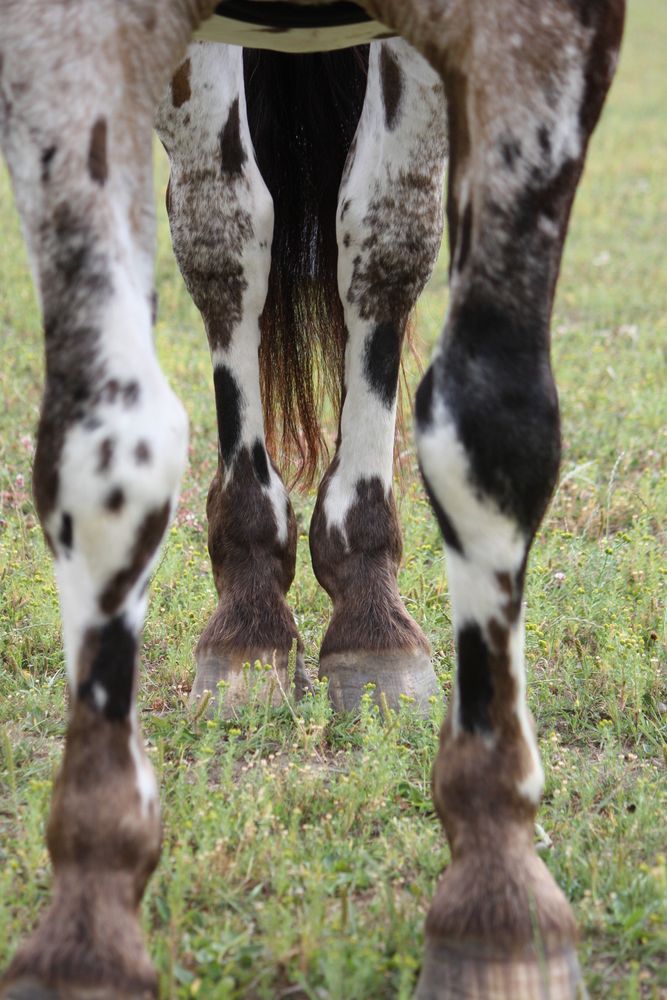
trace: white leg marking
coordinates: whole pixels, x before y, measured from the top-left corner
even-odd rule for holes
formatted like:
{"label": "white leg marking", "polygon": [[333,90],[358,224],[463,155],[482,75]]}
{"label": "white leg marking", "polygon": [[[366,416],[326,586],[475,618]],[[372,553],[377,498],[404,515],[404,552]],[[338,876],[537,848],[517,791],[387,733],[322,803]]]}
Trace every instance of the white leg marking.
{"label": "white leg marking", "polygon": [[[463,555],[446,546],[446,558],[454,626],[457,633],[468,624],[479,624],[491,649],[493,645],[487,625],[493,621],[503,625],[508,597],[499,584],[496,574],[505,573],[514,579],[522,564],[528,540],[516,523],[499,511],[491,501],[476,493],[471,479],[467,457],[442,400],[435,400],[431,426],[420,434],[418,444],[422,463],[428,471],[429,484],[454,526],[463,548]],[[522,614],[517,622],[509,626],[508,656],[516,692],[515,709],[522,735],[531,757],[531,770],[519,782],[518,789],[521,795],[534,803],[538,802],[543,788],[544,775],[533,730],[527,710],[524,653],[524,625]],[[452,723],[454,737],[461,732],[459,681],[454,684]]]}
{"label": "white leg marking", "polygon": [[424,467],[427,471],[430,486],[455,526],[467,558],[472,564],[498,572],[519,570],[524,556],[527,540],[515,522],[499,511],[494,504],[477,493],[471,480],[469,463],[463,447],[457,436],[454,424],[447,412],[443,401],[435,399],[431,425],[418,436],[418,450]]}
{"label": "white leg marking", "polygon": [[272,467],[270,466],[269,470],[270,474],[270,485],[261,489],[271,502],[277,527],[277,537],[280,544],[282,545],[286,544],[288,537],[288,493],[281,479]]}
{"label": "white leg marking", "polygon": [[[401,179],[420,162],[433,181],[436,202],[439,206],[445,162],[444,103],[440,79],[423,57],[401,39],[371,44],[367,90],[355,141],[353,160],[340,188],[336,220],[338,248],[338,281],[349,336],[345,360],[346,397],[341,416],[341,443],[337,454],[338,462],[323,501],[327,524],[344,532],[345,519],[356,498],[356,486],[360,479],[378,478],[387,494],[391,491],[396,402],[389,407],[367,383],[367,353],[371,337],[380,318],[352,293],[357,269],[373,255],[371,236],[375,236],[389,249],[408,223],[399,209],[390,210],[386,207],[400,195]],[[382,87],[381,59],[388,54],[400,73],[401,113],[393,128],[388,127]],[[424,267],[434,264],[415,257],[414,295],[418,293]],[[386,316],[399,330],[415,303],[407,300],[404,315]],[[387,296],[393,282],[403,280],[400,274],[386,273]],[[391,248],[378,256],[382,268],[391,257]],[[421,204],[408,207],[418,217],[426,208]],[[439,238],[442,216],[432,222]],[[377,205],[382,205],[375,223],[371,219]],[[432,198],[425,207],[433,214]],[[397,266],[404,269],[406,261],[399,261]]]}

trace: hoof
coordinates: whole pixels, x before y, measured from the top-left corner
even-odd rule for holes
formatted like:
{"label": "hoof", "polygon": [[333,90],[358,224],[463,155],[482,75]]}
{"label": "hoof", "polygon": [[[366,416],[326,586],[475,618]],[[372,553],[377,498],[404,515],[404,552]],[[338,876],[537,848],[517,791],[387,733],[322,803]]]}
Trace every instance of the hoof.
{"label": "hoof", "polygon": [[516,952],[492,950],[485,947],[451,943],[446,945],[427,938],[424,961],[414,1000],[586,1000],[587,995],[576,954],[573,948],[567,947],[552,953],[545,953],[531,947]]}
{"label": "hoof", "polygon": [[429,716],[431,709],[430,699],[433,695],[442,699],[442,690],[427,654],[420,649],[413,651],[348,652],[327,654],[320,659],[319,679],[328,678],[330,699],[336,711],[355,711],[359,706],[366,685],[372,682],[375,686],[373,697],[378,705],[383,694],[390,708],[399,709],[402,694],[414,699],[416,709],[424,716]]}
{"label": "hoof", "polygon": [[[190,695],[190,703],[194,708],[209,691],[210,695],[204,714],[208,719],[218,714],[217,704],[220,696],[218,685],[222,682],[226,683],[220,715],[226,719],[233,718],[237,710],[253,699],[262,704],[268,703],[275,707],[280,706],[289,692],[288,652],[277,652],[273,650],[240,650],[226,653],[206,647],[197,649],[195,654],[197,669]],[[297,652],[295,679],[295,693],[297,701],[313,688],[305,666],[302,652]],[[253,668],[257,660],[263,665],[272,664],[271,669],[260,673]]]}
{"label": "hoof", "polygon": [[[30,938],[19,947],[0,982],[0,1000],[156,1000],[158,993],[157,975],[145,947],[137,912],[137,879],[120,868],[107,872],[65,864],[62,870],[55,868],[54,899]],[[88,841],[82,840],[82,852]]]}
{"label": "hoof", "polygon": [[81,986],[63,983],[53,986],[48,986],[31,977],[23,977],[5,985],[0,984],[0,1000],[155,1000],[157,992],[153,990],[133,990],[127,991],[114,988],[87,986]]}

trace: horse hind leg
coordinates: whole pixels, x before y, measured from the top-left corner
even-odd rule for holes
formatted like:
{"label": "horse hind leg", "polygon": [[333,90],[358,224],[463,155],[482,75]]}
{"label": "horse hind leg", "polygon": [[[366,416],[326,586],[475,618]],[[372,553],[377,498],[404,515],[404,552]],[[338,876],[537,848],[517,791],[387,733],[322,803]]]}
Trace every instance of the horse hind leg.
{"label": "horse hind leg", "polygon": [[0,985],[2,1000],[144,997],[157,993],[156,977],[142,939],[138,911],[145,884],[159,857],[161,831],[156,783],[140,737],[136,705],[138,648],[146,604],[146,584],[174,505],[187,448],[187,420],[158,366],[152,341],[153,243],[151,136],[153,106],[185,44],[192,24],[176,10],[160,25],[141,4],[91,11],[72,28],[70,7],[28,2],[3,10],[0,133],[41,297],[45,328],[46,382],[38,433],[33,483],[36,505],[54,559],[62,610],[70,708],[63,760],[54,788],[46,837],[54,871],[52,903],[29,940],[18,950]]}
{"label": "horse hind leg", "polygon": [[288,685],[288,659],[293,643],[297,643],[296,684],[298,695],[308,686],[300,641],[285,596],[294,577],[296,554],[296,522],[288,494],[266,448],[260,393],[258,350],[260,342],[259,318],[267,295],[273,228],[273,202],[256,164],[246,116],[241,48],[209,43],[192,44],[159,108],[155,125],[171,160],[167,204],[174,250],[187,287],[204,320],[212,360],[218,430],[218,467],[208,493],[209,550],[219,602],[199,641],[196,652],[197,671],[190,698],[196,701],[210,691],[210,711],[214,710],[220,681],[226,684],[223,713],[230,714],[249,697],[245,663],[272,664],[277,677],[268,677],[266,691],[278,705]]}
{"label": "horse hind leg", "polygon": [[533,822],[544,782],[533,727],[526,703],[522,611],[524,577],[529,549],[556,482],[560,448],[558,402],[549,359],[549,320],[564,235],[587,144],[613,73],[623,21],[623,0],[587,5],[558,0],[532,13],[521,3],[420,5],[374,0],[368,5],[393,26],[401,18],[412,42],[440,68],[446,86],[450,127],[449,217],[451,261],[449,314],[441,342],[417,394],[418,451],[425,481],[444,536],[457,651],[457,673],[433,775],[434,802],[450,843],[452,860],[438,887],[426,924],[427,950],[417,992],[418,999],[573,1000],[585,993],[574,949],[575,925],[569,904],[533,847]]}
{"label": "horse hind leg", "polygon": [[338,280],[348,334],[345,362],[345,389],[336,455],[323,480],[311,524],[310,541],[314,572],[333,600],[333,615],[321,648],[319,675],[328,678],[331,698],[337,709],[356,709],[367,682],[375,683],[375,695],[397,708],[402,694],[413,697],[421,711],[429,713],[429,699],[440,692],[424,634],[408,613],[398,592],[397,573],[402,551],[400,528],[392,491],[393,452],[400,356],[408,318],[435,262],[442,233],[442,190],[446,151],[444,100],[440,80],[419,54],[400,40],[371,45],[367,90],[363,110],[341,184],[337,214]]}

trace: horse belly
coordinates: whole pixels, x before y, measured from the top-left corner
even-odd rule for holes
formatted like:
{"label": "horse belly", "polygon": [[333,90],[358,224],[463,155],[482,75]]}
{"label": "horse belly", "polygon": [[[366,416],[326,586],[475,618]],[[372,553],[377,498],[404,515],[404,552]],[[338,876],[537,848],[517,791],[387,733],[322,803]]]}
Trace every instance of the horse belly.
{"label": "horse belly", "polygon": [[383,38],[392,37],[392,32],[378,22],[371,19],[355,4],[347,2],[336,2],[324,5],[306,5],[268,0],[224,0],[216,8],[211,18],[204,22],[194,34],[194,39],[290,53],[303,53],[333,50],[365,44]]}

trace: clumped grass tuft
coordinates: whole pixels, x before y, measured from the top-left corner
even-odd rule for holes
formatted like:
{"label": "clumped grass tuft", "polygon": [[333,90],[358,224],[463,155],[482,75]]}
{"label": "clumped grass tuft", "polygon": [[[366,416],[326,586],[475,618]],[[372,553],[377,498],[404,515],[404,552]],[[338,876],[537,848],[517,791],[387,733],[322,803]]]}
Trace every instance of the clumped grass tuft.
{"label": "clumped grass tuft", "polygon": [[[546,770],[546,790],[539,815],[546,862],[573,903],[582,934],[580,953],[592,999],[667,997],[666,679],[664,614],[667,398],[664,240],[667,229],[667,81],[660,53],[667,50],[667,26],[660,0],[633,0],[619,74],[595,139],[575,207],[554,316],[553,352],[563,411],[564,454],[559,488],[533,550],[527,589],[527,652],[529,695]],[[160,219],[157,279],[160,302],[157,342],[164,368],[188,408],[191,424],[190,460],[180,508],[156,574],[145,635],[140,703],[143,727],[162,791],[165,831],[163,858],[145,896],[144,915],[165,998],[220,1000],[291,997],[339,1000],[411,995],[421,956],[424,914],[448,854],[430,799],[430,774],[440,716],[419,722],[407,703],[398,714],[380,713],[367,697],[358,719],[333,717],[321,684],[303,703],[270,711],[254,702],[233,722],[195,718],[186,706],[195,642],[215,603],[206,550],[205,497],[216,459],[212,382],[201,323],[176,271],[162,208],[167,169],[161,156],[155,170]],[[0,398],[0,733],[0,967],[32,927],[49,894],[51,875],[43,836],[52,780],[60,757],[65,728],[66,694],[58,604],[52,570],[30,498],[30,473],[42,378],[40,322],[5,173],[0,178]],[[443,561],[438,533],[410,455],[404,455],[399,503],[406,539],[400,586],[407,605],[426,630],[446,694],[452,679],[453,643]],[[298,495],[299,564],[291,596],[312,668],[330,609],[310,570],[306,537],[313,499]],[[446,297],[445,252],[420,306],[418,329],[426,358],[441,327]],[[419,373],[408,372],[413,392]]]}

